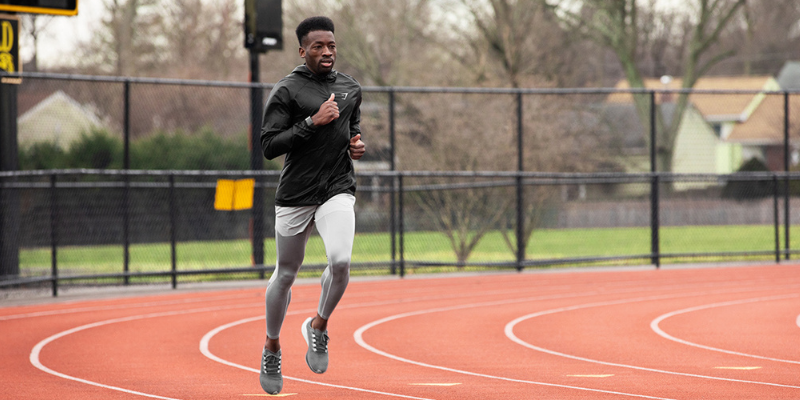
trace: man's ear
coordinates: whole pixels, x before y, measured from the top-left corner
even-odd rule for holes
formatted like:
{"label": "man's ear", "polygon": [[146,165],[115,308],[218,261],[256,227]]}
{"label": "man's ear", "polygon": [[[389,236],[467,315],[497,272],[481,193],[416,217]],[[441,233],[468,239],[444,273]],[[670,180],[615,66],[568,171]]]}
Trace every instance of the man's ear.
{"label": "man's ear", "polygon": [[304,48],[303,47],[299,47],[299,55],[301,58],[305,58],[305,54],[306,52]]}

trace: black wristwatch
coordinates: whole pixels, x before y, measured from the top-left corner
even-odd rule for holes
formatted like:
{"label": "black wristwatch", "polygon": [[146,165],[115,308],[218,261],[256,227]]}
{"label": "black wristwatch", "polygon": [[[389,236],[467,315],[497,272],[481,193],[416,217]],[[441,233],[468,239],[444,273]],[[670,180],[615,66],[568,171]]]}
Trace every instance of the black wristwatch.
{"label": "black wristwatch", "polygon": [[315,126],[311,117],[311,115],[304,120],[308,128],[314,128]]}

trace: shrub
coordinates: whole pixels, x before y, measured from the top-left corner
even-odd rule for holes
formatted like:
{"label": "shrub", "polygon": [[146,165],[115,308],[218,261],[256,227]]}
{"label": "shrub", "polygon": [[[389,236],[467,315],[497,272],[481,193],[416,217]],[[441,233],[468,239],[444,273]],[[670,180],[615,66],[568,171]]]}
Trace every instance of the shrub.
{"label": "shrub", "polygon": [[61,169],[66,167],[66,151],[53,141],[44,141],[35,143],[28,147],[20,148],[18,156],[20,169],[25,170],[34,170]]}
{"label": "shrub", "polygon": [[[756,180],[743,181],[741,180],[732,180],[727,182],[722,192],[722,197],[743,201],[748,200],[756,200],[772,196],[774,188],[772,181]],[[760,160],[756,158],[752,158],[743,164],[737,172],[769,172],[767,166]]]}

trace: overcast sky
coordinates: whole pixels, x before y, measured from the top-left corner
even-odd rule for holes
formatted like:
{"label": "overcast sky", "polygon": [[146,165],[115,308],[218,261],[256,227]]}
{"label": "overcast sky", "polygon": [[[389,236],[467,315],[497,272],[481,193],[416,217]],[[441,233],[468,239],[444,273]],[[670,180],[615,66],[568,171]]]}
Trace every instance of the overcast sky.
{"label": "overcast sky", "polygon": [[[87,41],[90,37],[90,28],[97,24],[102,16],[103,5],[102,0],[79,0],[78,16],[53,16],[46,29],[46,33],[39,37],[39,47],[38,62],[41,67],[46,67],[63,64],[62,60],[70,58],[73,50],[80,41]],[[21,56],[24,61],[29,61],[33,53],[32,43],[23,40],[20,45]]]}

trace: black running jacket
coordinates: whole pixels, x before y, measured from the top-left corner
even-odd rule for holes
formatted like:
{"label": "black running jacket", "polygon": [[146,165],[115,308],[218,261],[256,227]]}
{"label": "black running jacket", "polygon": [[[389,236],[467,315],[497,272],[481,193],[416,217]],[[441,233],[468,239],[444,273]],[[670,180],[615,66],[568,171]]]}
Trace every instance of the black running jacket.
{"label": "black running jacket", "polygon": [[[323,77],[313,74],[304,64],[294,69],[292,73],[279,81],[272,89],[265,108],[261,133],[261,144],[264,156],[270,160],[281,155],[286,154],[276,195],[276,204],[280,206],[296,206],[319,205],[336,195],[344,193],[355,194],[356,186],[353,162],[349,156],[349,143],[351,138],[360,133],[360,107],[362,99],[361,85],[353,78],[335,70]],[[318,111],[323,102],[329,99],[333,92],[340,112],[339,118],[326,125],[315,127],[308,127],[304,120]]]}

